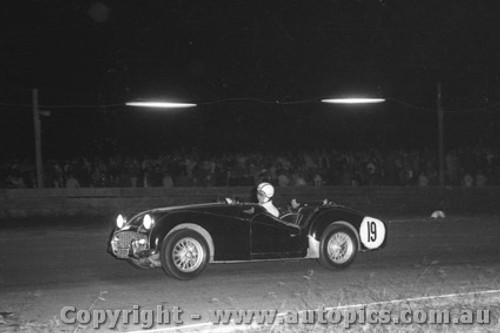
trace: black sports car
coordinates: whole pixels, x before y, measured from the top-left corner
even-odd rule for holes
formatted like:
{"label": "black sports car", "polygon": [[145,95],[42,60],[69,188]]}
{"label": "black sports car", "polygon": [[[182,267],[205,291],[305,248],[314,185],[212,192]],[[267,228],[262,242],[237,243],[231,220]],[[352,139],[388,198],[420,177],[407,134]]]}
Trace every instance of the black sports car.
{"label": "black sports car", "polygon": [[131,264],[143,268],[162,267],[167,274],[175,278],[183,280],[190,279],[202,273],[210,262],[226,262],[286,258],[318,258],[321,265],[329,269],[346,268],[353,262],[358,251],[374,250],[384,247],[387,237],[387,229],[385,223],[380,219],[366,215],[358,211],[329,202],[303,204],[277,218],[269,214],[263,207],[256,203],[239,203],[228,199],[226,202],[199,204],[158,208],[142,212],[134,216],[127,221],[122,214],[117,217],[116,226],[111,235],[109,250],[116,258],[128,260]]}

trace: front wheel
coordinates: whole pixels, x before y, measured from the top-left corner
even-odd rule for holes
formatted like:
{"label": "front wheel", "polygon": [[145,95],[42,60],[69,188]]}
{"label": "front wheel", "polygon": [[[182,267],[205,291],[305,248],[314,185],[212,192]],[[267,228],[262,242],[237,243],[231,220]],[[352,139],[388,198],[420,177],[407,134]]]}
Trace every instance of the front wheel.
{"label": "front wheel", "polygon": [[203,237],[198,232],[188,229],[181,229],[166,236],[163,242],[160,256],[163,270],[169,275],[180,280],[186,280],[194,278],[203,272],[207,267],[209,255],[209,251],[207,243]]}
{"label": "front wheel", "polygon": [[319,261],[324,268],[333,269],[340,269],[347,268],[355,259],[357,252],[357,241],[356,237],[352,231],[345,227],[332,225],[328,227],[324,232],[321,238],[320,245]]}

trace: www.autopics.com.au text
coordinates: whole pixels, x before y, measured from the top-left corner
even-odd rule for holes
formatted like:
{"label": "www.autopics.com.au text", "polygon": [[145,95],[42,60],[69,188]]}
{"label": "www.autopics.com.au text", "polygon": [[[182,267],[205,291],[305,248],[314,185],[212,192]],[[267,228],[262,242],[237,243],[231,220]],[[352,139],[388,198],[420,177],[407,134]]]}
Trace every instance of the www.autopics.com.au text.
{"label": "www.autopics.com.au text", "polygon": [[[482,309],[477,310],[465,309],[446,310],[424,309],[405,309],[394,311],[388,309],[378,310],[371,310],[364,307],[354,309],[328,309],[322,308],[313,310],[291,311],[278,312],[277,310],[208,310],[208,319],[215,325],[225,325],[229,324],[242,325],[264,325],[283,324],[291,325],[308,324],[341,325],[346,329],[355,324],[435,324],[439,325],[448,324],[490,324],[490,310]],[[135,304],[131,309],[96,309],[92,310],[78,309],[73,306],[64,306],[60,312],[60,318],[63,323],[71,325],[77,324],[90,326],[96,330],[104,325],[110,329],[116,328],[119,324],[126,325],[139,325],[144,328],[151,328],[157,325],[183,325],[187,319],[194,321],[201,320],[204,316],[195,313],[187,315],[184,310],[177,306],[169,308],[159,304],[155,309],[143,309]]]}

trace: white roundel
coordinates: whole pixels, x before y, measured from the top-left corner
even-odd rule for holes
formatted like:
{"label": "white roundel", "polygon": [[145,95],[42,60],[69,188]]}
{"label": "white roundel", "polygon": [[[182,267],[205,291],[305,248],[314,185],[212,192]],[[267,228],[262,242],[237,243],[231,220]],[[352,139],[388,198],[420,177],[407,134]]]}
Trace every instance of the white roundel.
{"label": "white roundel", "polygon": [[381,246],[386,236],[386,230],[385,226],[383,222],[375,218],[371,217],[364,217],[360,227],[359,233],[361,241],[367,249],[375,249]]}

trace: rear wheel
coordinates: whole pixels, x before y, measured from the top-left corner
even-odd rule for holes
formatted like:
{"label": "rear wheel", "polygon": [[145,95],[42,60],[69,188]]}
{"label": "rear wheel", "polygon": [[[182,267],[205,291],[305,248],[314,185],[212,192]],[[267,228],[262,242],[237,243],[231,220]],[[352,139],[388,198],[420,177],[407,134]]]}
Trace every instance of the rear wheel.
{"label": "rear wheel", "polygon": [[321,238],[320,245],[319,261],[324,268],[333,269],[340,269],[347,268],[354,260],[356,256],[358,246],[355,234],[349,229],[347,227],[331,225],[324,232]]}
{"label": "rear wheel", "polygon": [[163,270],[169,275],[180,280],[186,280],[194,278],[203,272],[207,267],[209,255],[209,251],[207,243],[203,236],[197,232],[189,229],[180,229],[166,236],[162,244],[161,259]]}

